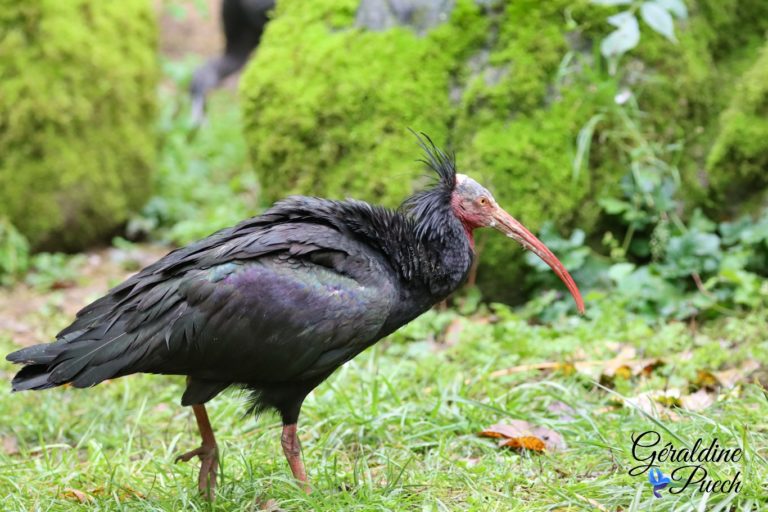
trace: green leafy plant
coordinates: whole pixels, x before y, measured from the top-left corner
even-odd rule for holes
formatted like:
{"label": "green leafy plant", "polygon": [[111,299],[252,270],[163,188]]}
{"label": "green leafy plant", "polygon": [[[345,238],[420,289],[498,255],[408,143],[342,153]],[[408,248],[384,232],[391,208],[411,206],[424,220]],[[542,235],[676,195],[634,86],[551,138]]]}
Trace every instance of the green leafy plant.
{"label": "green leafy plant", "polygon": [[154,194],[146,204],[140,215],[132,219],[128,227],[129,235],[134,238],[149,234],[154,237],[177,244],[188,243],[257,213],[259,193],[256,177],[250,167],[241,129],[241,114],[232,93],[225,90],[214,93],[210,99],[211,113],[203,126],[196,128],[191,125],[188,110],[188,101],[184,92],[197,62],[193,60],[165,61],[162,67],[165,75],[173,85],[170,89],[161,91],[159,127],[161,146],[158,168],[154,174]]}
{"label": "green leafy plant", "polygon": [[[763,307],[768,301],[768,286],[764,283],[768,270],[768,210],[755,217],[746,216],[732,222],[718,223],[710,219],[700,210],[687,211],[681,196],[681,176],[676,164],[683,149],[683,143],[668,144],[657,141],[630,89],[623,88],[610,104],[605,105],[584,124],[576,140],[577,151],[573,163],[574,178],[589,170],[590,148],[596,140],[618,150],[617,159],[628,169],[620,184],[620,195],[599,198],[606,228],[601,244],[594,240],[589,245],[583,233],[578,230],[565,239],[549,224],[541,230],[541,238],[559,255],[576,280],[597,303],[604,299],[649,317],[682,319],[698,315],[733,313],[735,309]],[[639,11],[650,27],[674,42],[671,20],[673,14],[681,19],[688,15],[682,2],[606,0],[592,2],[604,5],[630,5],[629,9],[608,20],[631,17],[635,22],[626,22],[637,28],[635,13]],[[559,301],[560,293],[540,295],[534,306],[527,308],[528,314],[546,319],[573,308],[568,300]],[[526,261],[535,271],[527,279],[534,288],[561,290],[544,264],[529,254]],[[620,36],[621,27],[603,40],[602,52],[611,66],[618,62],[615,58],[628,49],[606,51]],[[662,31],[657,10],[664,8],[670,25]],[[639,40],[639,31],[631,42],[633,48]]]}
{"label": "green leafy plant", "polygon": [[[619,120],[619,124],[606,135],[625,142],[628,171],[622,180],[620,197],[605,197],[599,200],[609,228],[602,239],[604,254],[589,247],[582,232],[577,230],[566,240],[550,225],[545,226],[540,233],[541,239],[562,257],[563,262],[584,289],[598,291],[595,297],[621,303],[628,309],[652,317],[683,319],[700,314],[732,313],[734,309],[763,307],[768,301],[768,286],[765,281],[768,270],[768,209],[756,217],[745,216],[733,222],[715,223],[698,209],[685,216],[684,205],[679,196],[680,180],[676,167],[671,163],[679,147],[654,144],[646,138],[638,124],[639,112],[632,105],[612,107],[600,114],[601,118]],[[545,265],[529,254],[526,262],[536,271],[528,281],[538,288],[560,289]],[[549,316],[572,308],[567,300],[562,306],[547,312]],[[542,307],[530,312],[540,316],[546,310]],[[595,129],[593,124],[587,124],[582,131]]]}
{"label": "green leafy plant", "polygon": [[46,291],[54,289],[72,286],[77,283],[80,273],[79,268],[85,259],[83,254],[71,255],[60,253],[51,253],[45,252],[34,255],[30,260],[29,271],[23,280],[26,284],[40,291]]}
{"label": "green leafy plant", "polygon": [[627,6],[626,10],[610,16],[606,21],[616,29],[601,41],[600,48],[602,55],[609,60],[612,69],[615,73],[618,58],[634,48],[639,44],[641,35],[639,22],[637,16],[638,12],[646,25],[673,43],[677,42],[674,29],[674,18],[681,20],[687,19],[688,13],[685,3],[681,0],[592,0],[592,3],[607,6]]}
{"label": "green leafy plant", "polygon": [[12,284],[21,275],[29,269],[29,244],[25,237],[4,217],[0,217],[0,285],[5,286]]}

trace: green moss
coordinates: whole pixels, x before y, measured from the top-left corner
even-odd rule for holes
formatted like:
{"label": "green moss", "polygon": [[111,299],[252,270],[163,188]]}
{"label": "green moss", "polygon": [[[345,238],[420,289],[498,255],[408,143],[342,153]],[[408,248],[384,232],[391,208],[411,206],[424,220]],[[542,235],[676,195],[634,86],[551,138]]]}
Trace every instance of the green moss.
{"label": "green moss", "polygon": [[730,97],[736,93],[734,76],[740,75],[753,61],[768,28],[768,3],[754,0],[699,0],[690,6],[690,18],[677,27],[678,44],[670,44],[667,40],[644,25],[641,43],[633,55],[639,59],[637,65],[642,66],[645,76],[634,86],[641,108],[648,113],[649,138],[665,143],[683,143],[684,150],[678,162],[684,183],[683,194],[691,204],[718,207],[716,203],[723,195],[729,185],[702,172],[707,166],[708,155],[719,130],[718,117],[727,106]]}
{"label": "green moss", "polygon": [[[679,162],[689,197],[703,202],[710,192],[699,179],[716,128],[713,120],[726,105],[733,69],[746,58],[742,45],[758,40],[766,22],[751,18],[765,10],[753,0],[727,0],[736,13],[721,9],[716,0],[702,0],[690,5],[691,19],[677,26],[679,45],[670,43],[644,25],[640,46],[625,56],[619,76],[610,76],[595,44],[612,30],[606,18],[627,7],[605,8],[584,0],[490,2],[481,7],[471,0],[460,1],[450,19],[421,38],[405,28],[373,33],[350,28],[357,0],[337,4],[328,0],[284,1],[242,81],[247,139],[251,145],[254,164],[270,201],[293,192],[337,197],[351,196],[394,206],[418,184],[417,149],[406,127],[426,131],[439,143],[457,151],[460,169],[490,185],[500,203],[534,231],[549,219],[565,231],[577,226],[598,238],[602,228],[597,198],[616,194],[620,177],[627,173],[632,148],[638,136],[659,147],[682,143]],[[519,289],[519,267],[509,255],[518,254],[508,241],[489,233],[481,243],[480,285],[493,297],[507,299]],[[641,134],[630,132],[616,114],[615,95],[623,86],[631,88],[642,112]],[[602,116],[595,130],[587,169],[574,175],[573,168],[577,133],[593,116]],[[724,29],[738,32],[739,45],[728,41]]]}
{"label": "green moss", "polygon": [[39,248],[75,249],[107,236],[146,200],[155,151],[153,120],[155,107],[156,65],[156,30],[151,5],[142,0],[73,0],[65,2],[41,0],[20,3],[9,0],[0,2],[0,75],[3,79],[0,101],[0,215],[5,215]]}
{"label": "green moss", "polygon": [[708,36],[711,42],[710,50],[715,60],[726,60],[732,56],[751,49],[765,41],[766,31],[768,31],[768,3],[763,0],[697,0],[695,13],[700,15],[705,20],[709,29]]}
{"label": "green moss", "polygon": [[[255,168],[260,174],[268,201],[294,192],[337,197],[352,196],[395,206],[415,188],[423,171],[414,161],[419,153],[407,126],[427,132],[441,144],[453,138],[462,168],[487,183],[492,183],[499,200],[535,229],[545,218],[558,217],[565,223],[577,219],[594,222],[597,208],[579,208],[579,204],[602,186],[602,178],[592,184],[587,173],[573,181],[571,167],[575,134],[605,98],[603,89],[597,92],[579,88],[554,98],[548,88],[567,49],[563,9],[572,2],[563,0],[539,7],[535,1],[516,2],[484,14],[474,2],[459,1],[449,21],[420,38],[405,27],[377,33],[351,29],[328,28],[329,2],[310,2],[306,11],[284,1],[242,83],[246,124]],[[497,276],[493,268],[510,268],[507,257],[512,249],[504,240],[494,239],[485,244],[482,275]],[[485,53],[482,48],[489,43],[493,50]]]}
{"label": "green moss", "polygon": [[[535,233],[546,221],[554,221],[559,227],[577,227],[592,233],[599,218],[599,209],[596,199],[605,195],[614,195],[620,179],[626,172],[626,168],[615,162],[596,165],[588,171],[574,173],[573,166],[576,151],[575,136],[594,113],[597,106],[611,100],[616,91],[612,82],[606,82],[600,87],[573,87],[546,108],[540,108],[507,122],[502,121],[481,126],[459,154],[464,156],[460,162],[483,182],[489,183],[498,202]],[[518,295],[524,280],[520,274],[522,254],[509,240],[494,233],[489,233],[483,243],[478,245],[481,251],[481,265],[478,271],[479,282],[486,294],[507,298]],[[610,148],[593,147],[595,162],[602,162],[601,152]]]}
{"label": "green moss", "polygon": [[[488,61],[498,80],[489,80],[488,72],[475,75],[469,80],[457,114],[454,135],[461,165],[481,181],[490,185],[498,202],[534,232],[549,219],[561,227],[578,226],[590,233],[595,226],[600,214],[596,199],[608,190],[614,190],[626,169],[614,161],[607,165],[598,158],[589,172],[573,173],[577,133],[604,105],[612,103],[618,83],[604,72],[588,70],[565,77],[559,76],[561,64],[570,48],[566,15],[568,8],[577,7],[583,15],[593,12],[587,4],[569,0],[546,2],[523,0],[509,3],[496,19],[497,32]],[[508,299],[520,296],[522,253],[504,238],[489,232],[478,246],[482,256],[477,278],[486,295]],[[610,149],[595,147],[593,155]],[[568,81],[567,87],[562,87],[557,78]]]}
{"label": "green moss", "polygon": [[764,188],[768,183],[768,93],[768,43],[754,64],[743,76],[738,83],[730,104],[720,117],[720,130],[707,160],[707,167],[713,188],[721,193],[720,199],[731,201],[735,198],[748,197]]}
{"label": "green moss", "polygon": [[332,29],[327,22],[332,11],[353,12],[357,1],[343,2],[325,0],[312,2],[282,1],[277,17],[268,27],[265,39],[242,79],[247,137],[251,144],[254,167],[261,177],[266,198],[272,201],[291,193],[306,193],[342,198],[348,195],[378,201],[391,206],[398,204],[412,189],[414,180],[424,172],[413,162],[417,156],[414,140],[407,127],[425,131],[439,141],[446,140],[452,109],[447,92],[461,56],[483,35],[484,21],[471,1],[460,1],[450,22],[421,37],[404,28],[380,32],[367,32],[349,27]]}

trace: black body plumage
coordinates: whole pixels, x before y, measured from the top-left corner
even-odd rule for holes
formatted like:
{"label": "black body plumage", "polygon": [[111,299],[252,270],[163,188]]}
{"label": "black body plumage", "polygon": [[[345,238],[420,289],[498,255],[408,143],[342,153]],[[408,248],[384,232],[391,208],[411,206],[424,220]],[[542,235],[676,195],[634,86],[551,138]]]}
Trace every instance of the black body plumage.
{"label": "black body plumage", "polygon": [[356,201],[337,201],[308,197],[292,197],[279,202],[265,213],[172,252],[81,310],[73,323],[57,335],[56,341],[19,350],[6,358],[25,365],[12,381],[14,391],[44,389],[70,383],[76,387],[90,387],[104,380],[139,372],[190,376],[182,401],[185,405],[205,403],[231,384],[251,389],[255,410],[276,409],[286,424],[295,423],[305,396],[342,364],[448,296],[465,278],[473,257],[469,239],[460,221],[451,213],[450,199],[456,181],[454,160],[429,143],[423,143],[427,162],[439,176],[433,187],[406,200],[400,209],[391,210]]}

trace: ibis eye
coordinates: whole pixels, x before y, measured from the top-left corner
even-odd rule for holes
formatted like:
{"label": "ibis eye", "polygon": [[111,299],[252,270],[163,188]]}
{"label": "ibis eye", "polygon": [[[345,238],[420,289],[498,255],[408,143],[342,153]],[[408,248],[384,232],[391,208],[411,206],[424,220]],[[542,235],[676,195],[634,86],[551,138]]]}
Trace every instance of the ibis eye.
{"label": "ibis eye", "polygon": [[488,202],[487,198],[483,197],[481,197],[478,201],[481,206],[485,206],[489,203]]}

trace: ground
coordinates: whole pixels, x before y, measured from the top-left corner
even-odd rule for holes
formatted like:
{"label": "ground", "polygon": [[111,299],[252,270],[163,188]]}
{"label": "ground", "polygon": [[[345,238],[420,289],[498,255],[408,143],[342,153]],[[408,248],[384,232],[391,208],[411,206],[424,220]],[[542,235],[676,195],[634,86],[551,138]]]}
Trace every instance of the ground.
{"label": "ground", "polygon": [[[108,381],[91,390],[63,388],[36,393],[11,394],[7,385],[0,390],[0,416],[9,419],[0,426],[0,494],[8,496],[3,510],[80,510],[83,505],[104,510],[325,510],[723,510],[729,503],[736,510],[758,510],[767,505],[763,485],[768,477],[765,378],[768,347],[764,327],[768,314],[763,311],[698,326],[694,323],[656,324],[612,310],[608,302],[587,296],[588,317],[564,318],[550,326],[532,325],[525,313],[500,306],[476,309],[471,300],[458,300],[464,315],[448,310],[431,312],[350,362],[307,398],[300,421],[300,437],[314,493],[306,496],[292,479],[279,445],[280,423],[273,417],[243,417],[247,401],[235,390],[216,399],[208,406],[221,448],[222,476],[216,504],[210,506],[196,494],[197,462],[174,464],[175,455],[198,445],[192,411],[179,405],[184,378],[142,375]],[[126,275],[126,266],[133,268],[165,250],[138,246],[121,253],[115,249],[89,254],[77,261],[76,283],[58,283],[52,291],[39,292],[24,285],[0,292],[1,310],[0,352],[7,353],[21,345],[49,339],[71,319],[71,313]],[[741,472],[741,491],[733,496],[688,490],[654,499],[646,475],[632,476],[631,436],[653,429],[679,448],[716,438],[721,446],[746,452],[740,462],[705,465],[720,480]],[[477,436],[484,427],[520,419],[561,434],[566,450],[540,453],[497,448],[496,440]],[[7,382],[15,370],[6,362],[0,368]],[[666,475],[682,464],[660,464]]]}

